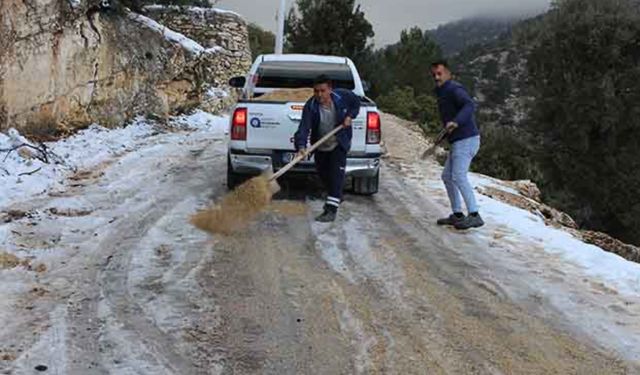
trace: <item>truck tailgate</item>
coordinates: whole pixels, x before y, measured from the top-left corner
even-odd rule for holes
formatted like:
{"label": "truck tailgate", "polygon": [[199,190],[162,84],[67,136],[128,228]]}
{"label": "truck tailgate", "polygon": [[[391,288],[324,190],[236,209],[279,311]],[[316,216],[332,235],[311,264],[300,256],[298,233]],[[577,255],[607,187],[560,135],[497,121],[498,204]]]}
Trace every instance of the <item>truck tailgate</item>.
{"label": "truck tailgate", "polygon": [[248,107],[247,147],[251,149],[290,150],[294,150],[293,137],[298,128],[299,123],[301,119],[304,103],[295,102],[283,103],[268,103],[252,102]]}
{"label": "truck tailgate", "polygon": [[[300,102],[276,103],[270,103],[252,102],[248,107],[247,148],[252,149],[287,150],[294,150],[295,147],[293,138],[301,120],[304,103]],[[357,118],[353,122],[352,152],[365,152],[366,124],[366,107],[363,107]]]}

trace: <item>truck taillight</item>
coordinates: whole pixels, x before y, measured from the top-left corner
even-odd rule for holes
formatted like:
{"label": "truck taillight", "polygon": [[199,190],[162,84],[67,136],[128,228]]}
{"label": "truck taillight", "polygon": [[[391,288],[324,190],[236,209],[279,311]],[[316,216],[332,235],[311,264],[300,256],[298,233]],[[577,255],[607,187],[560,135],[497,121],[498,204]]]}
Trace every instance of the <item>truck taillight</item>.
{"label": "truck taillight", "polygon": [[237,140],[242,141],[246,140],[247,132],[247,108],[237,108],[234,112],[232,119],[231,130],[231,140]]}
{"label": "truck taillight", "polygon": [[381,126],[380,117],[378,113],[374,112],[368,112],[367,117],[367,127],[366,140],[367,144],[379,144],[381,140]]}

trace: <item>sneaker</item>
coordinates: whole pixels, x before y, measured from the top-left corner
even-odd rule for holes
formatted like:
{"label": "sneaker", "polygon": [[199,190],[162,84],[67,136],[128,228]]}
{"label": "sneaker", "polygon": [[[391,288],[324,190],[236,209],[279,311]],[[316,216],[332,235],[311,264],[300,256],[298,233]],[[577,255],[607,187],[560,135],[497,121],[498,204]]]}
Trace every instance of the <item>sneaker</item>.
{"label": "sneaker", "polygon": [[459,230],[464,230],[472,228],[476,228],[480,227],[484,225],[484,221],[479,214],[477,215],[470,215],[466,217],[462,220],[453,225],[455,226],[454,227]]}
{"label": "sneaker", "polygon": [[437,225],[448,225],[453,226],[457,223],[464,220],[465,216],[464,215],[460,216],[456,216],[455,214],[451,214],[450,216],[446,218],[442,218],[437,220]]}

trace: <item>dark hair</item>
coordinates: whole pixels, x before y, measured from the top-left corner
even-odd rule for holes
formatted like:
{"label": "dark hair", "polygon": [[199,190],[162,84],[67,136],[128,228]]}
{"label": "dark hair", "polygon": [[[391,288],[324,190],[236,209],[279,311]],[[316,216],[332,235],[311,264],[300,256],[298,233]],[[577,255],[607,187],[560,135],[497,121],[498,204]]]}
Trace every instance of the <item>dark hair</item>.
{"label": "dark hair", "polygon": [[327,75],[323,74],[318,76],[314,79],[313,85],[315,86],[321,84],[327,84],[330,86],[332,86],[332,81]]}
{"label": "dark hair", "polygon": [[431,63],[431,67],[432,69],[437,67],[439,66],[443,66],[447,69],[449,69],[449,65],[447,61],[443,59],[439,60],[436,60]]}

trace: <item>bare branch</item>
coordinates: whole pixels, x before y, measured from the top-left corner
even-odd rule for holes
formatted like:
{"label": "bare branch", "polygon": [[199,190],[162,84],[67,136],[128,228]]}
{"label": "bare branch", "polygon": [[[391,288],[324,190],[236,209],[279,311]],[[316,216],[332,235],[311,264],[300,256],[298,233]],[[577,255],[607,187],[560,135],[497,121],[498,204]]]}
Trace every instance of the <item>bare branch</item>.
{"label": "bare branch", "polygon": [[38,172],[43,168],[41,167],[38,168],[30,172],[26,172],[18,174],[18,176],[32,175],[33,174]]}

